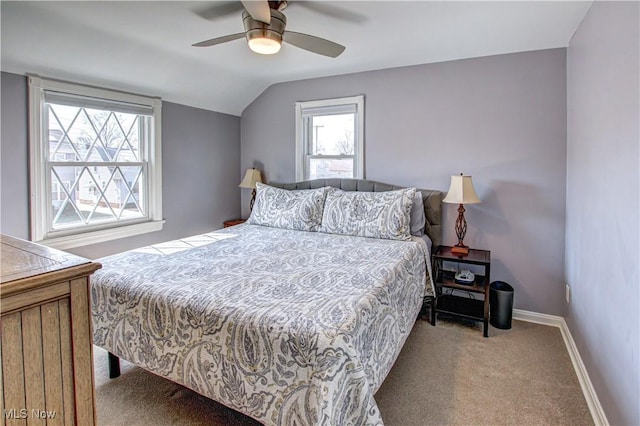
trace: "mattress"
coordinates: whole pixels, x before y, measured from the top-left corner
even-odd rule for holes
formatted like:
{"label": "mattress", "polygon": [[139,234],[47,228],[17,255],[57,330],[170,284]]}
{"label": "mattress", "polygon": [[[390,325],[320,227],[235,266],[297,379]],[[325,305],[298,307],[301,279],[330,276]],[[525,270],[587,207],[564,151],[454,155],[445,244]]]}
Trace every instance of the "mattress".
{"label": "mattress", "polygon": [[92,278],[92,308],[94,343],[118,356],[252,417],[265,424],[284,425],[346,425],[383,424],[374,396],[396,359],[421,307],[424,295],[433,293],[428,249],[425,240],[397,241],[288,230],[245,224],[218,231],[147,247],[100,259],[103,266]]}

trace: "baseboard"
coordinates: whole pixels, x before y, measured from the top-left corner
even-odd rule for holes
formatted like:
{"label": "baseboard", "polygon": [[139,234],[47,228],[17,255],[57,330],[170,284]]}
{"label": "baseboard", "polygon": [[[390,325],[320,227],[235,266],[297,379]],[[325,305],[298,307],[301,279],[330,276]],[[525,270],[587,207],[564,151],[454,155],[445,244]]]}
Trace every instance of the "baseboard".
{"label": "baseboard", "polygon": [[558,327],[559,328],[575,371],[588,406],[593,419],[596,426],[607,426],[609,423],[588,375],[586,368],[581,358],[566,322],[563,317],[544,314],[517,309],[513,309],[513,319],[545,325]]}

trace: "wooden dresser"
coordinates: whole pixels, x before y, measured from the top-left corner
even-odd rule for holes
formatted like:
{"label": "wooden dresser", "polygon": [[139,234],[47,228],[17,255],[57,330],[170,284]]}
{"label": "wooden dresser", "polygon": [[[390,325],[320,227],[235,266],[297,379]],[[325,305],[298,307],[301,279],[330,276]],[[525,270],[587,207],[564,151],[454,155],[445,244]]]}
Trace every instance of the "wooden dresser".
{"label": "wooden dresser", "polygon": [[0,363],[0,401],[1,425],[95,425],[95,411],[89,285],[89,276],[102,266],[86,259],[16,238],[0,235],[1,251],[0,294],[1,330]]}

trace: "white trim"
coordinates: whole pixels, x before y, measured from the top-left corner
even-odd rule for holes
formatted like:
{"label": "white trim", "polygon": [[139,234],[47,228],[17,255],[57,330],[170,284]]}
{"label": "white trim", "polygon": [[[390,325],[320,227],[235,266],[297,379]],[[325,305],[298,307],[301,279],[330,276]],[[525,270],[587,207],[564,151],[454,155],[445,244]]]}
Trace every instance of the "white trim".
{"label": "white trim", "polygon": [[[354,105],[355,109],[354,138],[354,178],[364,179],[364,95],[358,95],[349,97],[308,101],[299,101],[295,103],[295,171],[296,181],[301,181],[305,180],[305,164],[307,160],[307,155],[305,144],[304,126],[305,110],[317,109],[319,110],[325,108],[330,112],[330,107],[337,107],[349,105]],[[321,115],[321,111],[317,111],[317,115]]]}
{"label": "white trim", "polygon": [[148,200],[149,215],[152,222],[159,222],[164,223],[162,208],[162,134],[161,130],[162,126],[162,102],[159,98],[155,98],[153,105],[154,113],[153,130],[154,134],[150,138],[156,142],[149,145],[150,151],[148,154],[148,159],[152,167],[149,171]]}
{"label": "white trim", "polygon": [[569,355],[594,422],[596,426],[603,426],[610,425],[591,382],[588,373],[579,353],[567,324],[563,317],[544,314],[518,309],[513,309],[513,319],[545,325],[557,327],[559,328]]}
{"label": "white trim", "polygon": [[89,97],[111,100],[127,103],[137,104],[145,106],[150,106],[155,108],[157,102],[161,103],[161,99],[157,97],[152,97],[131,93],[81,84],[41,77],[33,74],[27,74],[31,85],[37,80],[37,86],[45,89],[49,91],[54,91]]}
{"label": "white trim", "polygon": [[33,77],[29,77],[29,137],[30,159],[30,193],[31,209],[30,213],[31,233],[31,239],[36,241],[42,239],[43,232],[47,227],[47,215],[41,213],[48,210],[46,209],[48,197],[39,197],[38,194],[47,194],[46,186],[45,169],[41,165],[45,163],[44,147],[41,143],[42,127],[41,125],[44,121],[42,117],[42,82],[40,78]]}
{"label": "white trim", "polygon": [[304,181],[304,150],[301,141],[304,140],[303,130],[302,103],[297,101],[295,104],[295,134],[294,138],[295,148],[295,176],[296,182]]}
{"label": "white trim", "polygon": [[564,326],[561,324],[566,324],[563,317],[545,314],[529,311],[517,309],[513,309],[513,319],[519,320],[527,322],[558,327],[558,328],[562,328]]}
{"label": "white trim", "polygon": [[117,239],[161,230],[165,221],[161,220],[159,221],[145,222],[133,225],[123,226],[96,231],[66,236],[46,239],[38,243],[54,248],[62,250],[103,242]]}
{"label": "white trim", "polygon": [[364,95],[356,96],[357,103],[356,126],[357,135],[354,138],[354,142],[357,144],[354,148],[354,153],[358,159],[354,163],[354,178],[364,179],[364,116],[365,112],[364,107]]}

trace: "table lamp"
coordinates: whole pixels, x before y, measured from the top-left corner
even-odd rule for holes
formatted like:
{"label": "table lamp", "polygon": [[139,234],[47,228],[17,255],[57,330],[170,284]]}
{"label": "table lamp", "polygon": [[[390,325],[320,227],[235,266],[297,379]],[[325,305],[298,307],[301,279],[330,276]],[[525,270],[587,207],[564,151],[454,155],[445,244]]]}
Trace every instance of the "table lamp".
{"label": "table lamp", "polygon": [[451,181],[449,190],[443,202],[450,203],[459,204],[458,211],[458,217],[456,221],[455,229],[458,240],[458,242],[451,250],[452,254],[465,255],[469,254],[469,247],[464,245],[463,240],[467,230],[467,224],[464,215],[465,210],[463,204],[470,204],[481,203],[474,189],[471,176],[466,176],[461,173],[459,176],[455,175],[451,175]]}
{"label": "table lamp", "polygon": [[252,189],[252,197],[250,203],[250,210],[252,210],[255,201],[256,191],[256,183],[258,182],[262,183],[262,180],[260,171],[255,169],[256,168],[247,169],[247,170],[243,179],[239,185],[240,188],[245,188]]}

